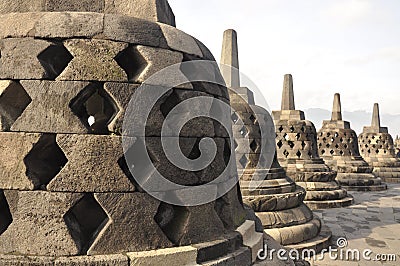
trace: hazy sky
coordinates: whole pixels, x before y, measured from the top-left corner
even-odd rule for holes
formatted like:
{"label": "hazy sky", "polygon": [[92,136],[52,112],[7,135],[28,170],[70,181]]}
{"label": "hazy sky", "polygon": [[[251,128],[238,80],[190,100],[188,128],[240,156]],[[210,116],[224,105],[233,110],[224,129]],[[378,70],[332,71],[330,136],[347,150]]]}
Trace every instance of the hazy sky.
{"label": "hazy sky", "polygon": [[297,109],[320,108],[331,109],[334,92],[341,92],[343,109],[347,111],[363,110],[371,112],[374,102],[380,102],[383,124],[391,124],[385,120],[385,114],[400,114],[400,0],[241,0],[169,0],[176,17],[177,27],[201,40],[212,52],[219,62],[223,31],[229,28],[235,29],[238,33],[240,70],[255,82],[266,98],[270,107],[274,110],[280,107],[283,74],[291,73],[294,78],[295,101]]}

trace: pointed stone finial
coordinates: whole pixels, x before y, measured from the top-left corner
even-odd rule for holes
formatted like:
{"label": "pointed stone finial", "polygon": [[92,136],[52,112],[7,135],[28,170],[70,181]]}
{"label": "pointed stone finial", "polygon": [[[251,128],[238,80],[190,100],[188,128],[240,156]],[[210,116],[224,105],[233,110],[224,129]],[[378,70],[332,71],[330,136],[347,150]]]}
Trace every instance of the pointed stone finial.
{"label": "pointed stone finial", "polygon": [[337,92],[334,96],[334,100],[332,112],[332,116],[331,120],[336,121],[341,121],[342,119],[341,102],[340,98],[340,94],[338,93]]}
{"label": "pointed stone finial", "polygon": [[293,87],[293,78],[291,74],[286,74],[284,77],[283,91],[282,98],[281,110],[295,110],[294,94]]}
{"label": "pointed stone finial", "polygon": [[377,103],[374,104],[373,113],[371,127],[380,128],[381,126],[380,121],[379,104]]}
{"label": "pointed stone finial", "polygon": [[236,88],[240,87],[239,63],[238,56],[238,52],[237,35],[236,31],[232,29],[229,29],[224,32],[223,40],[223,44],[221,58],[221,71],[226,83],[227,87]]}

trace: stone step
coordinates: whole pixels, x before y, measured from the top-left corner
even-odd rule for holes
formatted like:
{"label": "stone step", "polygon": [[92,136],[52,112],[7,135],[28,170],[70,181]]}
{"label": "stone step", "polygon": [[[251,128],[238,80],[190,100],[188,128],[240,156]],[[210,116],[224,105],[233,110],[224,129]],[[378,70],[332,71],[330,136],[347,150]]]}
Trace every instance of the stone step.
{"label": "stone step", "polygon": [[336,182],[296,182],[296,184],[304,188],[308,191],[332,191],[340,189],[340,187],[338,183]]}
{"label": "stone step", "polygon": [[301,251],[305,249],[310,249],[315,250],[317,254],[318,253],[327,248],[331,245],[331,240],[332,234],[330,230],[327,226],[323,225],[320,232],[318,236],[311,239],[298,244],[285,246],[287,247],[285,248],[293,249],[297,249],[295,250]]}
{"label": "stone step", "polygon": [[247,247],[242,247],[237,250],[224,256],[217,259],[201,263],[199,265],[210,266],[248,266],[252,265],[251,254],[250,249]]}
{"label": "stone step", "polygon": [[387,185],[385,184],[381,184],[379,185],[360,186],[341,186],[348,191],[365,191],[363,192],[372,191],[382,191],[387,190]]}
{"label": "stone step", "polygon": [[287,209],[291,209],[299,206],[302,201],[304,200],[306,193],[304,189],[298,186],[297,186],[295,191],[287,193],[264,195],[247,196],[243,196],[244,203],[251,207],[255,212],[272,211],[277,211]]}
{"label": "stone step", "polygon": [[268,234],[273,238],[279,243],[284,246],[289,245],[299,244],[314,238],[318,236],[321,228],[321,222],[319,218],[315,218],[310,221],[299,225],[290,226],[282,228],[269,229],[265,229],[264,232]]}
{"label": "stone step", "polygon": [[354,202],[354,198],[351,196],[347,196],[347,197],[340,199],[334,200],[314,201],[304,201],[305,204],[312,210],[324,209],[333,208],[337,208],[346,207],[352,205]]}
{"label": "stone step", "polygon": [[318,201],[335,200],[341,199],[347,196],[347,191],[343,189],[339,189],[337,190],[330,191],[326,191],[320,190],[322,191],[307,191],[307,193],[305,199],[306,200]]}
{"label": "stone step", "polygon": [[249,247],[251,251],[252,255],[252,262],[255,262],[257,259],[257,254],[259,250],[263,248],[263,233],[256,232],[255,229],[255,222],[253,221],[247,220],[246,222],[235,231],[239,232],[242,236],[243,240],[243,245]]}
{"label": "stone step", "polygon": [[256,212],[256,214],[259,218],[265,229],[271,229],[282,228],[296,225],[300,225],[308,222],[313,219],[313,214],[309,208],[303,203],[298,207],[279,211],[265,212]]}
{"label": "stone step", "polygon": [[387,178],[385,177],[384,176],[383,180],[388,183],[400,183],[400,177],[389,178],[388,176]]}

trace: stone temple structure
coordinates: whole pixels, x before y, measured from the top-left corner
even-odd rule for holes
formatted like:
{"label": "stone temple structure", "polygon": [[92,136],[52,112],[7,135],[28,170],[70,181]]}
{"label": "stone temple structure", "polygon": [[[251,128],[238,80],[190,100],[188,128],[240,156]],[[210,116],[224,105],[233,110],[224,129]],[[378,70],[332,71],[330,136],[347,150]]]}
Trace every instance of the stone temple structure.
{"label": "stone temple structure", "polygon": [[400,182],[400,161],[396,154],[396,153],[392,136],[388,132],[388,127],[381,127],[379,110],[379,106],[376,102],[374,106],[371,126],[364,127],[363,131],[358,138],[359,149],[362,156],[369,165],[373,167],[373,173],[387,182],[393,182],[397,183]]}
{"label": "stone temple structure", "polygon": [[343,207],[351,205],[353,201],[352,197],[347,195],[347,191],[341,187],[335,180],[337,173],[329,168],[318,155],[317,138],[317,134],[314,124],[310,121],[305,119],[304,111],[295,110],[295,105],[293,87],[293,80],[292,75],[286,74],[284,79],[281,111],[273,111],[276,134],[277,155],[280,163],[286,171],[287,175],[295,181],[297,185],[302,186],[307,192],[304,203],[312,209]]}
{"label": "stone temple structure", "polygon": [[400,158],[400,139],[398,135],[397,134],[395,141],[394,140],[395,152],[396,156]]}
{"label": "stone temple structure", "polygon": [[245,87],[240,87],[240,82],[238,56],[237,35],[234,30],[227,30],[224,34],[224,39],[221,62],[221,67],[227,86],[231,88],[230,93],[231,105],[233,110],[232,119],[234,123],[233,128],[236,145],[236,155],[239,175],[241,179],[240,184],[244,202],[254,210],[261,221],[264,232],[270,235],[281,244],[288,248],[302,249],[307,248],[314,249],[318,251],[328,246],[332,234],[303,202],[306,192],[291,179],[277,161],[275,146],[275,132],[272,117],[264,108],[255,105],[253,92]]}
{"label": "stone temple structure", "polygon": [[373,169],[360,155],[358,144],[358,139],[355,131],[351,129],[349,122],[343,121],[342,116],[341,107],[340,94],[335,94],[331,120],[324,121],[322,127],[318,133],[317,137],[319,154],[330,167],[338,172],[337,176],[337,180],[346,190],[367,191],[376,191],[388,189],[387,188],[386,184],[382,183],[381,179],[372,173]]}
{"label": "stone temple structure", "polygon": [[[198,59],[215,60],[208,49],[199,41],[175,28],[173,14],[166,0],[73,0],[65,1],[43,0],[2,0],[0,4],[0,219],[0,265],[157,265],[162,261],[163,265],[251,265],[255,260],[254,242],[260,243],[260,234],[256,233],[254,221],[247,220],[238,185],[220,198],[207,204],[192,207],[178,206],[159,201],[144,191],[128,169],[121,142],[122,124],[130,98],[148,77],[169,65]],[[211,119],[203,119],[201,123],[191,122],[182,131],[182,152],[189,158],[197,158],[199,140],[204,137],[214,138],[217,148],[217,155],[209,168],[196,172],[183,171],[169,164],[160,144],[160,130],[162,122],[173,107],[184,100],[201,95],[230,102],[227,88],[212,84],[206,87],[198,86],[174,88],[159,100],[150,114],[145,135],[123,136],[132,139],[130,150],[133,154],[149,153],[155,166],[169,180],[175,183],[192,186],[209,182],[222,172],[230,155],[229,139]],[[139,157],[133,162],[136,177],[152,175]],[[210,185],[210,192],[218,189]]]}

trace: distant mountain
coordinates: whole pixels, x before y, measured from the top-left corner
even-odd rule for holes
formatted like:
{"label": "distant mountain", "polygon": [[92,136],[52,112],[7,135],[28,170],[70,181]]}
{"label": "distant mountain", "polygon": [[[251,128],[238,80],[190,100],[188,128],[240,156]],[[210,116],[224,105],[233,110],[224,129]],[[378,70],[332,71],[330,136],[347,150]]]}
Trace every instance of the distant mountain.
{"label": "distant mountain", "polygon": [[[343,111],[343,119],[350,122],[352,129],[356,131],[358,134],[362,132],[363,127],[371,124],[372,115],[373,114],[365,111],[359,111],[349,112]],[[323,120],[329,120],[331,116],[331,111],[319,108],[311,108],[305,110],[306,119],[311,120],[314,124],[318,131],[321,128]],[[400,115],[385,114],[381,114],[381,125],[389,128],[389,133],[391,133],[393,138],[400,134]]]}

